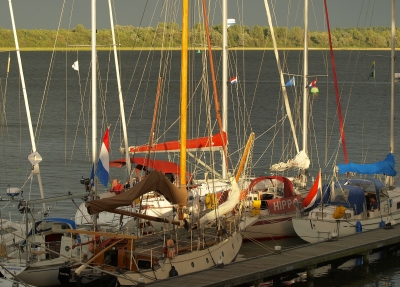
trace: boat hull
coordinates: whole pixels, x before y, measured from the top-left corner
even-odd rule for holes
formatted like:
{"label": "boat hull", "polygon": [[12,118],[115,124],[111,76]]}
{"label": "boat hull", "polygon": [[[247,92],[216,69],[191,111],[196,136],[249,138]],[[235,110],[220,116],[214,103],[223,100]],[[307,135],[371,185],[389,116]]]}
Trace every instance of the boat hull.
{"label": "boat hull", "polygon": [[292,219],[296,214],[281,214],[283,215],[274,216],[268,215],[270,216],[245,217],[242,223],[243,227],[242,233],[243,233],[244,240],[258,239],[259,240],[266,240],[279,239],[293,237],[298,237],[293,227],[292,223]]}
{"label": "boat hull", "polygon": [[[5,268],[12,272],[16,270],[17,274],[16,277],[27,284],[32,285],[38,287],[45,287],[56,286],[60,284],[58,280],[59,267],[64,263],[56,263],[52,265],[50,264],[45,266],[31,267],[12,265],[4,265],[4,269]],[[9,277],[13,277],[11,274],[1,269],[2,274],[9,279],[13,279]]]}
{"label": "boat hull", "polygon": [[393,214],[380,217],[366,219],[352,220],[328,220],[304,218],[293,218],[292,221],[294,229],[298,236],[302,239],[308,242],[313,243],[330,240],[346,236],[355,234],[359,232],[381,228],[386,224],[400,221],[400,212],[398,212]]}
{"label": "boat hull", "polygon": [[121,286],[132,286],[132,281],[148,283],[169,278],[169,274],[173,265],[179,276],[211,268],[216,266],[221,263],[228,264],[235,260],[242,244],[242,235],[238,232],[234,232],[232,235],[220,243],[212,246],[210,248],[179,255],[171,259],[165,259],[159,266],[155,266],[154,269],[143,271],[140,274],[136,272],[128,272],[124,274],[124,277],[128,277],[129,279],[122,278],[121,275],[118,280]]}

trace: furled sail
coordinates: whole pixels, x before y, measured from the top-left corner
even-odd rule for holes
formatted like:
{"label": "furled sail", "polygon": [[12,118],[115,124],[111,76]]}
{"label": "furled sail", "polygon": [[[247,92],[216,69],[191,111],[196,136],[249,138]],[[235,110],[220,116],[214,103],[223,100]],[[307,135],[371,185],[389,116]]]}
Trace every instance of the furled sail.
{"label": "furled sail", "polygon": [[385,160],[374,163],[364,164],[349,163],[347,164],[337,164],[337,170],[339,174],[344,174],[350,172],[361,174],[384,174],[390,176],[396,176],[397,172],[394,168],[395,162],[394,154],[390,153],[386,156]]}
{"label": "furled sail", "polygon": [[207,223],[214,220],[218,217],[220,217],[232,211],[240,201],[240,194],[241,192],[235,178],[231,176],[230,181],[231,185],[231,189],[229,193],[228,198],[225,202],[218,206],[216,209],[209,212],[202,217],[200,219],[200,226],[204,226]]}
{"label": "furled sail", "polygon": [[177,204],[182,206],[186,206],[187,200],[187,193],[186,189],[182,190],[175,186],[165,175],[158,171],[154,170],[137,184],[125,192],[117,196],[90,201],[86,203],[86,206],[89,214],[97,214],[103,211],[112,211],[116,208],[129,205],[142,195],[155,190],[165,196],[165,198],[173,204]]}
{"label": "furled sail", "polygon": [[[212,137],[203,137],[192,139],[186,140],[186,151],[195,151],[208,150],[206,151],[215,150],[221,150],[224,145],[227,145],[227,137],[225,132],[224,132],[213,135]],[[152,146],[150,149],[151,152],[180,152],[180,141],[169,141],[167,142],[159,143]],[[141,146],[133,146],[129,147],[129,153],[146,153],[150,150],[148,145],[143,145]]]}
{"label": "furled sail", "polygon": [[273,171],[277,171],[280,172],[293,168],[308,169],[310,164],[310,160],[304,150],[301,150],[293,159],[289,160],[286,162],[282,162],[272,165],[270,169]]}

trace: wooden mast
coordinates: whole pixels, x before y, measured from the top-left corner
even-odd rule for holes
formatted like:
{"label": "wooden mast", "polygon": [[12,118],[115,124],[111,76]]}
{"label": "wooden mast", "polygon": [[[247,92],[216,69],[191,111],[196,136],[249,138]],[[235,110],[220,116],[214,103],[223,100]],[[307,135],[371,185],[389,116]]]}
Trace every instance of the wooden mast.
{"label": "wooden mast", "polygon": [[205,27],[207,43],[209,57],[213,88],[214,96],[214,103],[216,112],[216,116],[220,131],[223,142],[223,152],[224,164],[225,164],[224,168],[225,172],[228,168],[227,151],[227,142],[224,141],[223,134],[224,131],[223,124],[221,117],[221,111],[219,103],[218,91],[216,83],[216,78],[215,74],[213,58],[212,53],[210,36],[208,24],[208,20],[206,4],[205,0],[202,1],[203,13],[204,23]]}
{"label": "wooden mast", "polygon": [[146,165],[147,166],[146,175],[149,173],[149,167],[150,155],[153,143],[154,135],[154,131],[155,127],[156,119],[158,108],[159,99],[161,91],[162,78],[160,77],[159,76],[158,82],[156,98],[154,110],[153,115],[152,125],[150,134],[148,151]]}
{"label": "wooden mast", "polygon": [[[180,177],[180,183],[179,187],[186,190],[186,149],[187,127],[187,104],[188,82],[188,18],[189,0],[182,0],[182,28],[181,59],[180,98]],[[182,219],[183,213],[182,215],[180,211],[180,219]]]}

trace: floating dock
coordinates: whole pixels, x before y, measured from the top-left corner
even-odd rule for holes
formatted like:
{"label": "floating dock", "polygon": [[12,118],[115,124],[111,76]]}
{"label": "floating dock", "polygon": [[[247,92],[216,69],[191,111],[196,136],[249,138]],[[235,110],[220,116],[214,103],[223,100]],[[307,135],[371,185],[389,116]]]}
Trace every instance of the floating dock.
{"label": "floating dock", "polygon": [[153,287],[158,286],[168,287],[187,286],[189,281],[191,287],[210,286],[237,286],[243,284],[252,284],[256,286],[261,283],[268,280],[273,280],[278,284],[280,278],[286,274],[296,272],[307,272],[308,280],[311,280],[315,269],[329,264],[331,264],[332,269],[351,259],[362,256],[363,258],[363,264],[367,265],[369,261],[369,254],[375,252],[384,250],[389,255],[396,251],[400,248],[400,225],[396,225],[391,229],[380,228],[376,230],[368,231],[330,241],[302,245],[297,247],[266,255],[259,256],[232,263],[221,267],[217,267],[199,272],[180,276],[144,285]]}

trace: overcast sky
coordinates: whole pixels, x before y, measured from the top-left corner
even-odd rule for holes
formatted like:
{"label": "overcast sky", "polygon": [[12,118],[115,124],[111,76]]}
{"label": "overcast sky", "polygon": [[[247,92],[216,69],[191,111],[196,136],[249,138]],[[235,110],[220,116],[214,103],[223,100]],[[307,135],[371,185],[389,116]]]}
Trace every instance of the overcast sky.
{"label": "overcast sky", "polygon": [[[12,0],[15,20],[17,29],[37,29],[56,30],[60,23],[61,28],[72,28],[79,24],[83,24],[88,30],[91,24],[90,7],[91,0]],[[327,0],[331,28],[338,27],[350,27],[391,26],[391,0]],[[115,8],[115,15],[114,24],[148,27],[153,26],[158,22],[165,22],[165,15],[172,15],[180,13],[180,0],[112,0]],[[229,13],[228,18],[236,18],[236,23],[246,25],[251,28],[255,25],[268,26],[264,0],[228,0]],[[270,9],[275,12],[277,21],[276,25],[289,27],[298,26],[303,26],[303,8],[304,0],[269,0]],[[323,0],[309,0],[309,30],[326,30]],[[110,25],[108,5],[108,0],[97,0],[97,29],[109,29]],[[221,23],[221,0],[207,1],[210,10],[209,23],[213,25]],[[12,28],[8,1],[0,1],[0,27],[7,29]],[[199,22],[198,10],[199,0],[190,0],[193,22]],[[397,24],[400,24],[400,3],[397,4],[396,9]],[[169,16],[167,23],[173,19],[180,23],[180,15],[175,18]],[[161,7],[166,3],[171,3],[166,9]]]}

